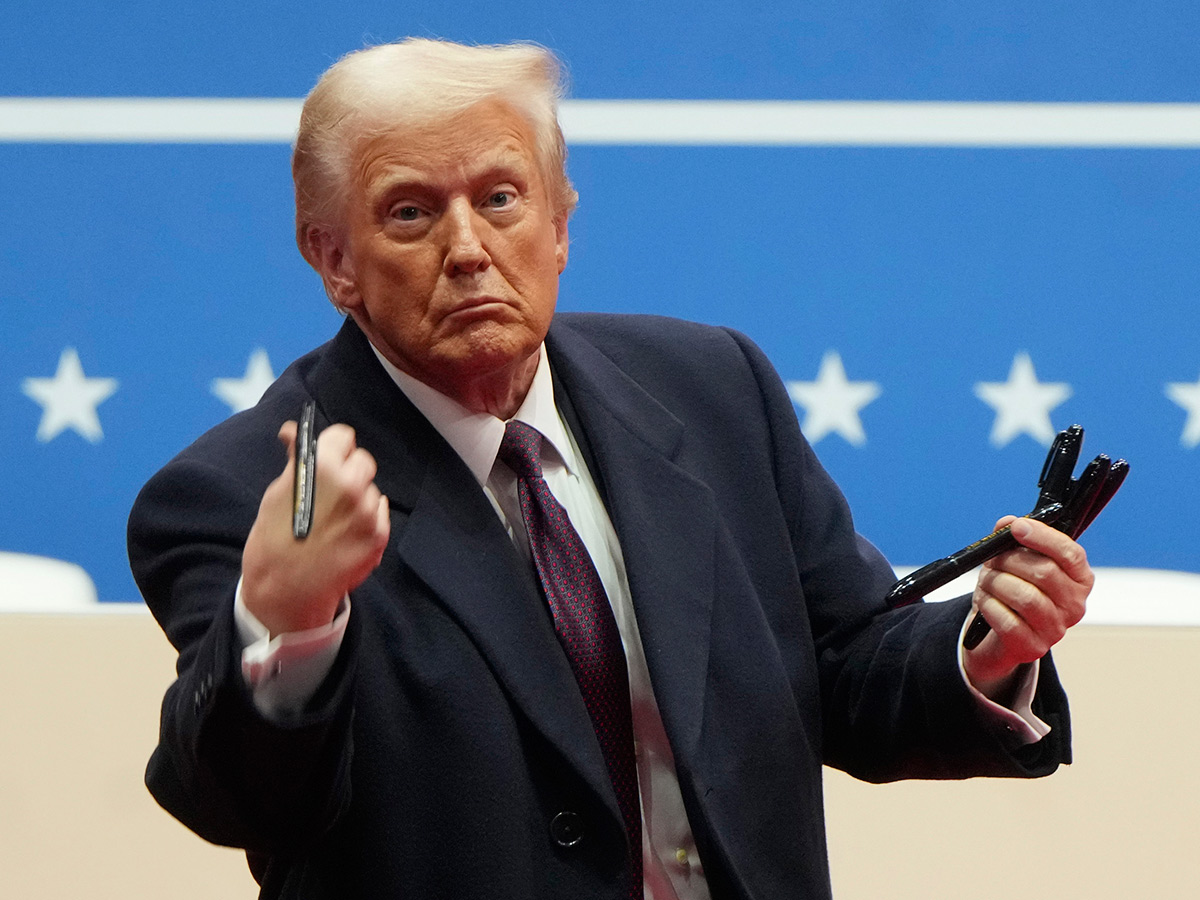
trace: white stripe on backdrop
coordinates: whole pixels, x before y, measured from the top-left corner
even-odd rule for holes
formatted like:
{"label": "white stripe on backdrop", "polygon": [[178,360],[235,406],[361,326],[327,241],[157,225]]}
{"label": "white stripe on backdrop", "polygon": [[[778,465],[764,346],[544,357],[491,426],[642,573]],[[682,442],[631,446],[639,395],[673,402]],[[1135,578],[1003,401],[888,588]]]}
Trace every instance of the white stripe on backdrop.
{"label": "white stripe on backdrop", "polygon": [[[1116,147],[1178,149],[1200,147],[1200,104],[1168,103],[1012,103],[830,101],[573,100],[562,104],[561,118],[568,142],[578,145],[1028,147]],[[275,98],[144,98],[0,97],[0,143],[289,143],[294,137],[300,106],[299,100]]]}

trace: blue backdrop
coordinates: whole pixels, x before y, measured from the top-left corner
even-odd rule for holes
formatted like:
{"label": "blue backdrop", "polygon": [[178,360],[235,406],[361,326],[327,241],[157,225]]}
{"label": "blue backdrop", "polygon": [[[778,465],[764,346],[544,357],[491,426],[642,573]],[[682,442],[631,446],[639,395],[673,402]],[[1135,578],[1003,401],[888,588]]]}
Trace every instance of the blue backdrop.
{"label": "blue backdrop", "polygon": [[[1031,429],[994,439],[998,410],[980,397],[982,383],[1015,385],[1025,358],[1042,386],[1063,385],[1044,411],[1055,430],[1077,421],[1087,428],[1086,456],[1102,451],[1131,459],[1131,480],[1084,540],[1095,564],[1200,571],[1195,511],[1200,507],[1200,399],[1200,339],[1200,262],[1195,247],[1200,210],[1200,152],[1194,149],[614,146],[572,146],[569,168],[581,196],[560,307],[655,312],[734,326],[759,341],[801,399],[830,384],[836,358],[862,404],[841,406],[843,429],[806,419],[818,452],[849,496],[860,528],[898,564],[920,564],[980,536],[1000,514],[1028,510],[1046,445]],[[231,412],[213,379],[242,379],[266,358],[276,375],[291,359],[332,335],[340,322],[293,245],[287,145],[30,143],[0,142],[0,314],[6,349],[0,356],[0,464],[6,472],[0,549],[77,561],[92,575],[103,600],[136,600],[124,553],[124,521],[137,489],[169,456]],[[133,1],[116,8],[9,0],[0,41],[0,95],[36,97],[300,97],[342,52],[410,33],[486,43],[527,37],[545,43],[566,58],[575,98],[1194,102],[1200,99],[1200,7],[1172,2],[1070,4],[929,2],[783,2],[755,10],[736,2],[561,4],[456,2],[327,4],[214,2],[185,8]],[[61,397],[69,386],[92,405],[65,423]],[[816,407],[798,403],[802,421]]]}

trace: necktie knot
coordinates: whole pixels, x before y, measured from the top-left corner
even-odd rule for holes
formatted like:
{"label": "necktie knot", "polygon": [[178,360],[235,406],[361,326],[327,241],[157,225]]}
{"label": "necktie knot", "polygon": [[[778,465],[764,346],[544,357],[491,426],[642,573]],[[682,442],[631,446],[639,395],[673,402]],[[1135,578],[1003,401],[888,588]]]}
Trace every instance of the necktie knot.
{"label": "necktie knot", "polygon": [[542,479],[542,469],[540,459],[542,436],[536,429],[517,420],[507,422],[505,434],[497,457],[520,478],[531,479]]}

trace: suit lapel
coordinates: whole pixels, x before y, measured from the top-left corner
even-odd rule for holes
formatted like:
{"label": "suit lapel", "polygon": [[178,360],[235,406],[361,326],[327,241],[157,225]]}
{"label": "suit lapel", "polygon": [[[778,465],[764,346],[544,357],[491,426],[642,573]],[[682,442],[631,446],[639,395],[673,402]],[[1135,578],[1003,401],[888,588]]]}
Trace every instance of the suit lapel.
{"label": "suit lapel", "polygon": [[376,360],[363,334],[349,320],[312,374],[311,385],[323,418],[354,426],[359,445],[371,452],[378,464],[376,483],[392,505],[391,547],[442,602],[485,657],[513,701],[540,732],[569,760],[620,820],[615,797],[591,722],[534,577],[517,553],[489,501],[461,459],[395,385]]}
{"label": "suit lapel", "polygon": [[493,509],[460,459],[447,448],[452,460],[434,460],[427,471],[415,505],[402,528],[396,547],[398,555],[438,596],[475,643],[514,702],[546,738],[575,766],[618,818],[619,812],[598,742],[569,663],[554,632],[549,612],[531,571],[519,557]]}
{"label": "suit lapel", "polygon": [[688,764],[694,761],[702,723],[712,612],[717,511],[711,490],[676,464],[686,440],[682,423],[576,332],[565,326],[552,327],[548,343],[558,391],[556,397],[578,440],[603,495],[622,547],[638,624],[656,697],[677,762]]}
{"label": "suit lapel", "polygon": [[[359,444],[371,452],[380,466],[376,481],[393,506],[392,545],[403,561],[432,589],[478,646],[515,703],[542,734],[577,768],[619,820],[615,799],[587,712],[538,590],[482,491],[457,455],[387,376],[358,328],[348,321],[308,379],[324,422],[341,421],[355,427]],[[648,668],[672,748],[680,765],[695,763],[701,729],[710,637],[717,514],[711,490],[676,464],[686,439],[683,424],[574,330],[555,326],[547,341],[560,404],[602,493],[620,539]]]}

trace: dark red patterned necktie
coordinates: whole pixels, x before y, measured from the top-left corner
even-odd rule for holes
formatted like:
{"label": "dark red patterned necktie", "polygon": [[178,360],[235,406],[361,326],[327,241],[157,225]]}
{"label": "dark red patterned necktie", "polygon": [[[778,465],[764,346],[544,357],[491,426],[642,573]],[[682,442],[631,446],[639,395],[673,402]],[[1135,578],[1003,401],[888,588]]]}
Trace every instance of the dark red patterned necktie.
{"label": "dark red patterned necktie", "polygon": [[498,457],[518,476],[519,497],[534,562],[553,618],[555,630],[565,650],[593,724],[612,781],[629,838],[633,864],[633,877],[626,897],[643,898],[641,821],[627,668],[617,625],[597,571],[579,536],[543,478],[540,460],[542,437],[536,429],[515,420],[508,423]]}

